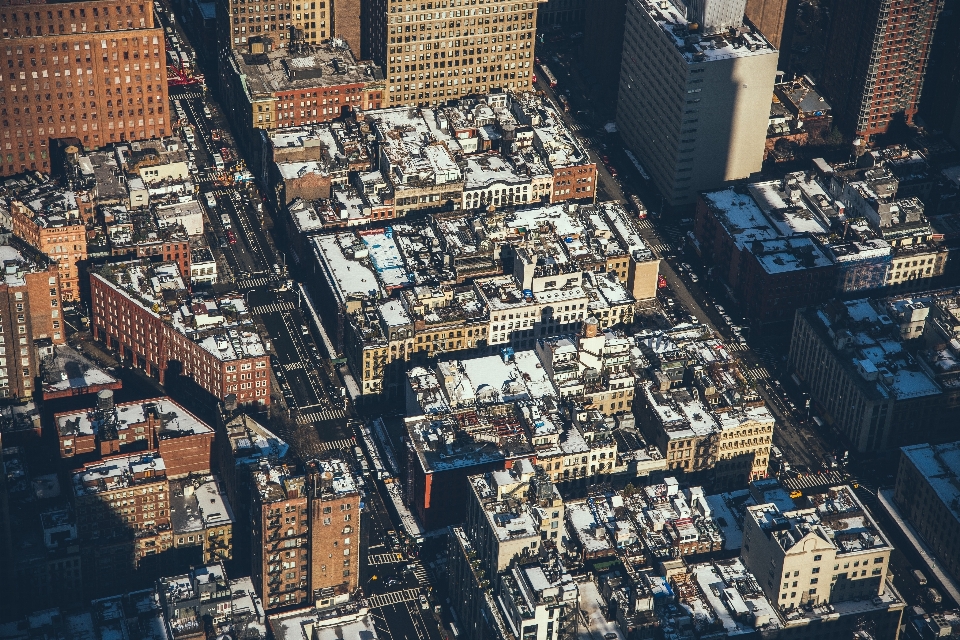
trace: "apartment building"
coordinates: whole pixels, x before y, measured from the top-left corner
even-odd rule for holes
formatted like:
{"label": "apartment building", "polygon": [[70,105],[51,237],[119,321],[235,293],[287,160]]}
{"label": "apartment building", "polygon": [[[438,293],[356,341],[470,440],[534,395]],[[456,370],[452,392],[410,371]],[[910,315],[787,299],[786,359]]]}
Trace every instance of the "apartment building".
{"label": "apartment building", "polygon": [[885,343],[901,343],[900,326],[893,323],[882,300],[861,299],[843,302],[838,300],[798,311],[795,318],[788,363],[807,386],[823,418],[834,426],[859,451],[871,451],[926,439],[936,426],[944,402],[942,389],[931,370],[903,350],[889,351],[873,348]]}
{"label": "apartment building", "polygon": [[287,465],[272,465],[264,460],[258,467],[251,471],[251,578],[266,610],[310,602],[310,527],[308,497],[303,476]]}
{"label": "apartment building", "polygon": [[746,567],[758,576],[761,587],[771,602],[782,610],[875,598],[884,593],[890,557],[893,548],[868,511],[849,486],[836,486],[824,493],[805,496],[805,506],[792,511],[782,512],[774,503],[747,507],[744,523],[742,558]]}
{"label": "apartment building", "polygon": [[215,475],[197,475],[170,481],[169,493],[173,548],[180,549],[199,547],[205,564],[223,562],[233,559],[233,529],[237,522],[223,486]]}
{"label": "apartment building", "polygon": [[689,12],[680,4],[634,0],[628,1],[616,122],[626,145],[634,152],[670,205],[693,205],[699,192],[718,188],[725,182],[749,177],[760,170],[769,118],[769,104],[777,71],[778,52],[763,35],[743,22],[744,2],[704,2],[691,4]]}
{"label": "apartment building", "polygon": [[360,581],[360,495],[356,477],[345,461],[340,459],[319,460],[308,465],[307,481],[310,498],[310,587],[314,600],[319,600],[349,596],[358,588]]}
{"label": "apartment building", "polygon": [[379,109],[384,105],[384,81],[381,69],[369,61],[358,62],[349,49],[333,44],[301,44],[292,48],[275,46],[274,36],[249,38],[247,44],[224,53],[221,68],[221,83],[225,98],[224,107],[247,124],[240,128],[240,142],[244,148],[252,151],[260,141],[259,130],[269,130],[329,122],[352,112]]}
{"label": "apartment building", "polygon": [[166,552],[173,547],[173,534],[170,524],[170,501],[164,460],[155,453],[114,457],[85,466],[71,475],[76,524],[80,543],[84,582],[89,592],[107,592],[126,583],[142,561],[149,556]]}
{"label": "apartment building", "polygon": [[384,69],[387,83],[384,105],[393,106],[432,106],[460,97],[501,89],[519,92],[531,90],[534,70],[534,43],[538,3],[489,0],[474,5],[464,0],[441,0],[431,6],[407,3],[400,0],[382,0],[370,6],[371,15],[364,26],[370,57]]}
{"label": "apartment building", "polygon": [[53,415],[59,438],[61,458],[77,458],[84,461],[137,451],[153,451],[166,461],[166,477],[177,478],[192,474],[209,473],[212,467],[213,429],[170,398],[159,398],[114,404],[112,390],[98,392],[96,407],[88,410],[61,412]]}
{"label": "apartment building", "polygon": [[470,490],[464,527],[482,557],[481,561],[489,576],[505,570],[516,560],[536,557],[543,543],[562,546],[564,515],[563,499],[544,470],[527,460],[522,460],[504,471],[493,471],[468,478]]}
{"label": "apartment building", "polygon": [[[218,38],[221,46],[231,50],[246,50],[251,40],[271,39],[277,42],[277,48],[285,48],[302,43],[317,45],[332,37],[330,12],[332,8],[332,3],[317,1],[266,4],[256,0],[218,0],[217,7]],[[221,64],[229,53],[221,52]]]}
{"label": "apartment building", "polygon": [[902,116],[907,124],[912,124],[917,113],[933,36],[944,2],[884,0],[879,2],[859,0],[845,3],[832,19],[825,52],[825,65],[819,83],[832,104],[837,122],[869,144],[874,137],[886,131],[896,116]]}
{"label": "apartment building", "polygon": [[91,273],[92,327],[93,337],[119,353],[122,359],[163,382],[168,374],[171,361],[178,363],[177,374],[191,376],[197,384],[219,399],[235,396],[238,403],[270,404],[268,361],[263,344],[241,300],[229,296],[217,299],[195,298],[189,293],[176,263],[135,260],[103,265]]}
{"label": "apartment building", "polygon": [[78,263],[87,259],[86,228],[78,206],[77,194],[54,187],[18,194],[27,201],[14,200],[10,205],[12,228],[14,234],[56,263],[59,271],[60,297],[65,302],[76,302],[80,297]]}
{"label": "apartment building", "polygon": [[15,398],[30,398],[35,392],[35,379],[40,373],[39,354],[35,342],[48,339],[52,344],[61,345],[65,343],[65,334],[61,327],[60,304],[61,296],[58,265],[16,238],[8,237],[4,244],[0,244],[0,261],[3,265],[5,278],[0,287],[0,345],[4,345],[5,357],[0,358],[0,397]]}
{"label": "apartment building", "polygon": [[64,2],[48,6],[8,6],[0,9],[0,21],[6,46],[0,47],[0,64],[10,75],[8,89],[0,99],[0,116],[6,136],[0,168],[4,176],[26,171],[51,171],[49,142],[51,138],[78,138],[87,149],[118,141],[150,138],[171,133],[171,123],[167,111],[168,99],[163,29],[154,25],[154,9],[149,2],[95,2]]}
{"label": "apartment building", "polygon": [[646,357],[653,382],[640,383],[634,403],[642,409],[635,412],[648,441],[658,447],[666,460],[667,469],[674,469],[677,474],[692,474],[698,481],[727,490],[766,477],[775,419],[756,392],[750,389],[738,362],[718,339],[701,328],[681,326],[672,330],[644,335],[637,339],[638,346]]}

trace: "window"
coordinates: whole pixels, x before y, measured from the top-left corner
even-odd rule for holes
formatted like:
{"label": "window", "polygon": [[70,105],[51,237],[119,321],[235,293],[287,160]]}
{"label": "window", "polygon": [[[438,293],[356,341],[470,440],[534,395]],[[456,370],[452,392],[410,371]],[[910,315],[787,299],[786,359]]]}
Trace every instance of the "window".
{"label": "window", "polygon": [[815,595],[817,591],[817,589],[815,588],[811,588],[808,593],[811,595]]}
{"label": "window", "polygon": [[813,559],[814,561],[815,562],[819,561],[822,559],[822,555],[815,555]]}
{"label": "window", "polygon": [[810,582],[810,584],[818,584],[818,578],[812,578]]}

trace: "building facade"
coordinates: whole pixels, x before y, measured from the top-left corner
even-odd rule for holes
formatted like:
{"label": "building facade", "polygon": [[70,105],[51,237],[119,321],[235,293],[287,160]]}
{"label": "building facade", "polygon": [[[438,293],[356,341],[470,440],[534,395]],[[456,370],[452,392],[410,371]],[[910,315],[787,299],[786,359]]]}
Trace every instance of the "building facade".
{"label": "building facade", "polygon": [[358,588],[360,573],[360,493],[352,472],[344,461],[336,459],[317,461],[308,466],[308,490],[310,494],[310,554],[311,559],[310,588],[315,600],[350,595]]}
{"label": "building facade", "polygon": [[4,47],[0,47],[0,65],[12,75],[0,100],[0,117],[5,135],[0,170],[5,176],[29,170],[50,172],[50,138],[78,138],[87,149],[115,142],[167,135],[171,130],[167,108],[168,100],[163,29],[156,27],[151,3],[117,2],[66,2],[40,7],[7,6],[0,9]]}
{"label": "building facade", "polygon": [[[181,306],[175,299],[172,307],[167,306],[163,291],[187,293],[177,264],[133,261],[108,265],[91,274],[92,330],[95,339],[118,351],[123,359],[164,383],[172,362],[176,362],[177,373],[191,377],[201,387],[220,400],[235,393],[238,403],[270,404],[268,359],[258,333],[236,313],[217,316],[210,326],[182,314]],[[156,276],[142,280],[149,272]],[[156,291],[149,283],[158,282]]]}
{"label": "building facade", "polygon": [[534,43],[538,6],[537,2],[486,1],[481,5],[473,5],[463,0],[443,0],[432,10],[400,0],[389,0],[381,7],[371,6],[371,13],[380,10],[386,14],[382,25],[379,18],[369,20],[365,26],[373,59],[384,69],[387,81],[384,106],[430,106],[468,95],[484,93],[497,88],[519,92],[530,90],[532,86],[534,58]]}
{"label": "building facade", "polygon": [[0,345],[6,345],[5,357],[0,357],[0,397],[15,398],[28,398],[34,394],[35,379],[41,373],[36,341],[46,339],[57,345],[65,344],[65,333],[61,328],[59,270],[57,264],[14,238],[10,238],[8,244],[0,245],[0,260],[7,276],[0,286],[0,325],[3,329],[0,339]]}
{"label": "building facade", "polygon": [[616,122],[627,147],[634,152],[670,205],[693,205],[698,193],[760,171],[769,117],[769,106],[777,71],[778,51],[755,29],[741,29],[742,33],[728,42],[725,28],[742,26],[742,13],[733,20],[734,11],[712,29],[695,11],[687,17],[670,3],[651,4],[641,0],[628,1]]}
{"label": "building facade", "polygon": [[830,99],[837,122],[849,131],[869,143],[873,137],[886,131],[898,115],[909,125],[917,114],[933,36],[943,4],[942,0],[857,0],[843,3],[833,15],[824,58],[825,66],[820,79],[820,86]]}
{"label": "building facade", "polygon": [[914,528],[937,558],[938,565],[956,579],[960,576],[960,549],[956,544],[960,531],[960,513],[958,507],[960,467],[957,463],[957,453],[960,448],[960,441],[938,445],[921,444],[902,448],[900,463],[895,486],[894,501],[901,514]]}

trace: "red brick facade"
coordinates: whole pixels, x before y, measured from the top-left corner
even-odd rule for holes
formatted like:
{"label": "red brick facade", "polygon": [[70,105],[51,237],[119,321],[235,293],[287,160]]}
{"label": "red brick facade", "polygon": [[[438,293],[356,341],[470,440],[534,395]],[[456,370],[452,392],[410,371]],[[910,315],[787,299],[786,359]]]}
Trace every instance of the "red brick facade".
{"label": "red brick facade", "polygon": [[595,199],[595,192],[597,177],[596,164],[589,164],[555,169],[553,173],[553,183],[550,201],[554,203],[568,200]]}
{"label": "red brick facade", "polygon": [[146,308],[98,274],[91,274],[92,328],[94,338],[121,352],[122,358],[163,382],[171,360],[178,361],[181,375],[192,377],[197,384],[219,399],[225,399],[228,394],[235,394],[239,403],[270,404],[269,367],[267,355],[229,360],[222,360],[168,323],[158,313]]}
{"label": "red brick facade", "polygon": [[50,171],[49,138],[77,137],[89,149],[113,142],[151,138],[171,133],[166,108],[168,98],[163,30],[154,26],[153,4],[147,1],[124,2],[70,2],[0,7],[0,67],[4,76],[0,88],[0,123],[3,134],[0,151],[0,174],[8,175],[29,170]]}

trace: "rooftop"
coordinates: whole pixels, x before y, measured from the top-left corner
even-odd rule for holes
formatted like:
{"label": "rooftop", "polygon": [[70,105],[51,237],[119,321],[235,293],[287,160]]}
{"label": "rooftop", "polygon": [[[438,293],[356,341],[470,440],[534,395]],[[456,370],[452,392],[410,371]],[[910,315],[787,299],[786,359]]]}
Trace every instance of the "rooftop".
{"label": "rooftop", "polygon": [[91,495],[107,491],[113,491],[131,486],[165,481],[166,468],[163,460],[156,454],[136,455],[115,457],[87,466],[83,469],[72,473],[74,492],[76,496]]}
{"label": "rooftop", "polygon": [[733,30],[734,37],[727,31],[715,34],[702,32],[695,19],[687,19],[685,10],[676,5],[683,5],[665,0],[654,1],[640,0],[637,4],[660,28],[668,40],[672,42],[688,64],[695,64],[727,59],[771,54],[776,55],[777,51],[763,36],[760,32],[745,26]]}
{"label": "rooftop", "polygon": [[382,71],[370,61],[357,62],[348,48],[331,46],[310,47],[301,52],[295,53],[286,48],[278,47],[263,53],[246,53],[234,50],[231,55],[232,60],[245,80],[245,86],[251,98],[255,100],[281,92],[348,85],[370,83],[383,80]]}
{"label": "rooftop", "polygon": [[217,478],[212,476],[189,478],[171,481],[170,492],[170,515],[174,534],[186,534],[199,532],[214,527],[234,524],[234,516],[226,495]]}
{"label": "rooftop", "polygon": [[148,260],[133,260],[125,262],[101,265],[93,274],[153,315],[170,325],[222,361],[234,360],[265,355],[264,345],[252,322],[242,295],[230,294],[220,297],[189,293],[175,262],[152,263]]}
{"label": "rooftop", "polygon": [[80,437],[90,435],[103,436],[105,430],[123,431],[152,419],[158,422],[157,435],[159,439],[212,432],[213,429],[170,398],[160,398],[119,404],[108,409],[93,409],[55,414],[55,419],[60,436],[65,437],[69,436]]}
{"label": "rooftop", "polygon": [[775,504],[769,503],[747,508],[748,517],[752,517],[761,530],[774,537],[783,550],[789,550],[809,536],[814,536],[833,546],[838,556],[844,554],[874,553],[891,547],[868,511],[856,496],[850,486],[831,487],[827,492],[805,496],[806,506],[792,511],[782,512]]}
{"label": "rooftop", "polygon": [[939,499],[956,520],[960,521],[960,441],[938,445],[922,444],[901,448],[902,454],[911,463],[930,485]]}

